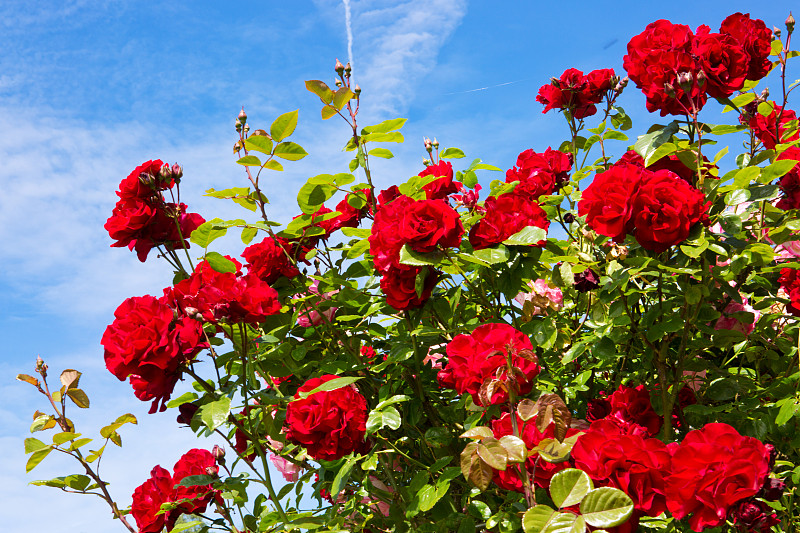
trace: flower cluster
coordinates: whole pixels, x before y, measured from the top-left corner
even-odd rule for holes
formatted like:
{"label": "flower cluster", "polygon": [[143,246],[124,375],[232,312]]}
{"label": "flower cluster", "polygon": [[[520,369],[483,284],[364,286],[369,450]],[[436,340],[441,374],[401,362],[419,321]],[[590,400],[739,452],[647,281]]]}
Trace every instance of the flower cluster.
{"label": "flower cluster", "polygon": [[506,183],[519,182],[514,192],[518,194],[528,196],[530,200],[536,202],[540,196],[551,194],[569,180],[569,173],[572,168],[572,155],[548,147],[544,153],[537,153],[530,149],[524,151],[518,155],[516,166],[506,171]]}
{"label": "flower cluster", "polygon": [[[437,279],[437,274],[429,268],[407,265],[400,263],[400,253],[403,246],[420,253],[427,253],[451,247],[459,248],[464,230],[459,214],[444,200],[414,200],[408,196],[398,195],[382,204],[376,214],[369,239],[370,249],[376,269],[382,274],[381,287],[392,307],[402,310],[420,306],[429,298]],[[417,291],[417,279],[423,275],[422,291]]]}
{"label": "flower cluster", "polygon": [[[516,190],[510,193],[503,194],[498,197],[490,196],[484,203],[485,215],[471,229],[469,235],[470,244],[477,250],[491,247],[501,243],[513,235],[529,226],[541,228],[546,232],[549,227],[549,220],[543,209],[524,192],[518,193]],[[535,244],[539,246],[545,246],[544,239]]]}
{"label": "flower cluster", "polygon": [[259,243],[247,247],[241,255],[246,261],[248,271],[270,285],[282,277],[290,279],[300,274],[296,264],[299,252],[299,247],[282,238],[269,236]]}
{"label": "flower cluster", "polygon": [[615,424],[623,433],[645,437],[652,437],[658,434],[663,422],[662,417],[657,414],[652,407],[649,391],[642,384],[632,388],[622,385],[607,398],[599,398],[589,401],[587,412],[587,420],[592,421],[604,420]]}
{"label": "flower cluster", "polygon": [[[219,470],[214,457],[207,449],[192,449],[182,456],[174,466],[172,474],[160,466],[153,467],[151,477],[134,490],[131,512],[141,533],[159,533],[166,527],[167,531],[171,531],[181,514],[203,513],[212,499],[217,499],[221,502],[218,491],[210,485],[198,485],[187,487],[177,485],[186,477],[205,475],[216,476]],[[177,504],[170,510],[159,514],[162,504]]]}
{"label": "flower cluster", "polygon": [[559,79],[552,78],[550,84],[542,86],[539,90],[536,100],[545,105],[544,113],[552,109],[568,110],[574,118],[580,119],[596,114],[596,104],[600,103],[608,91],[613,88],[613,80],[615,76],[613,69],[604,69],[594,70],[585,75],[579,70],[571,68],[563,73]]}
{"label": "flower cluster", "polygon": [[642,33],[632,38],[627,47],[628,53],[624,58],[624,67],[630,78],[645,93],[647,109],[652,112],[658,110],[662,116],[696,114],[704,105],[708,97],[725,98],[742,88],[746,79],[759,80],[768,73],[770,63],[767,57],[770,53],[771,33],[762,21],[738,13],[725,18],[718,33],[712,33],[707,25],[700,26],[694,34],[689,27],[662,19],[649,24]]}
{"label": "flower cluster", "polygon": [[135,249],[139,260],[144,262],[152,248],[163,245],[169,250],[189,248],[189,237],[193,231],[205,221],[198,213],[187,213],[185,204],[165,201],[163,192],[172,189],[180,179],[182,171],[178,165],[170,167],[159,160],[145,162],[139,166],[126,178],[121,181],[117,194],[120,198],[104,227],[115,242],[110,246],[119,247],[127,246],[131,250]]}
{"label": "flower cluster", "polygon": [[337,377],[333,375],[324,375],[318,378],[312,378],[299,388],[294,400],[287,405],[285,435],[290,442],[305,447],[309,456],[316,460],[336,460],[354,451],[365,452],[368,446],[364,439],[366,431],[367,405],[365,398],[352,386],[346,386],[330,391],[319,391],[305,398],[300,397],[301,393],[308,392]]}
{"label": "flower cluster", "polygon": [[766,149],[775,149],[776,145],[800,139],[798,132],[797,117],[793,110],[785,109],[773,101],[766,102],[771,108],[769,115],[763,115],[757,111],[757,106],[748,107],[749,119],[743,114],[741,120],[747,124],[754,134]]}
{"label": "flower cluster", "polygon": [[182,367],[194,358],[199,351],[207,346],[200,323],[176,311],[167,298],[158,298],[147,296],[127,298],[115,311],[115,319],[105,330],[101,342],[104,348],[105,363],[109,371],[122,381],[129,378],[136,397],[143,401],[153,401],[150,413],[163,409],[181,375]]}
{"label": "flower cluster", "polygon": [[428,165],[423,171],[419,173],[419,177],[429,176],[433,176],[437,178],[423,186],[423,190],[429,200],[445,199],[450,195],[459,191],[460,183],[453,180],[453,172],[452,163],[445,161],[440,161],[436,164]]}
{"label": "flower cluster", "polygon": [[524,395],[531,391],[534,381],[540,370],[530,339],[521,332],[509,325],[496,323],[479,325],[471,334],[457,335],[447,346],[446,351],[448,358],[446,366],[438,374],[440,387],[454,389],[460,394],[470,393],[477,405],[503,404],[509,400],[509,389],[513,389],[517,395]]}
{"label": "flower cluster", "polygon": [[685,240],[693,226],[699,222],[708,223],[707,210],[711,202],[706,202],[703,194],[673,173],[667,170],[652,171],[635,164],[619,162],[606,171],[595,175],[595,179],[586,189],[578,206],[580,215],[585,215],[588,225],[598,233],[612,238],[617,242],[622,242],[627,234],[633,235],[642,247],[650,251],[659,253]]}

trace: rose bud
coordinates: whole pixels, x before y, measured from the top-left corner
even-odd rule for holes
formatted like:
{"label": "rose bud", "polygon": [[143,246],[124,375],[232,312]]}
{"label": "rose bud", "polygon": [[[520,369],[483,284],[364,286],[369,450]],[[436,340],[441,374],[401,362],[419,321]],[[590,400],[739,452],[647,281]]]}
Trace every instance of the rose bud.
{"label": "rose bud", "polygon": [[340,76],[343,74],[345,66],[340,62],[338,58],[336,59],[335,68],[335,72]]}
{"label": "rose bud", "polygon": [[350,63],[351,62],[348,62],[345,67],[345,76],[349,78],[351,74],[352,69]]}
{"label": "rose bud", "polygon": [[183,175],[183,171],[181,166],[176,163],[172,166],[171,170],[173,175],[176,180],[180,179]]}
{"label": "rose bud", "polygon": [[667,95],[671,98],[675,98],[676,94],[675,90],[673,85],[668,82],[664,84],[665,91]]}
{"label": "rose bud", "polygon": [[570,224],[574,222],[575,218],[573,214],[571,213],[565,213],[563,216],[563,221],[568,224]]}
{"label": "rose bud", "polygon": [[703,70],[700,70],[697,75],[697,79],[698,87],[702,88],[705,84],[707,78]]}
{"label": "rose bud", "polygon": [[439,145],[439,143],[437,139],[435,137],[434,140],[432,142],[432,146],[437,149],[438,149]]}
{"label": "rose bud", "polygon": [[691,72],[680,72],[678,75],[678,82],[681,88],[687,93],[691,91],[693,84],[693,77]]}
{"label": "rose bud", "polygon": [[168,164],[164,164],[160,170],[159,176],[161,180],[167,182],[171,179],[172,175],[171,169],[169,165]]}
{"label": "rose bud", "polygon": [[212,450],[212,454],[218,464],[223,465],[225,464],[225,450],[218,445],[214,445]]}
{"label": "rose bud", "polygon": [[247,116],[245,112],[243,106],[242,108],[238,116],[239,117],[237,117],[241,124],[245,124],[247,120]]}
{"label": "rose bud", "polygon": [[354,89],[354,94],[356,95],[357,99],[362,91],[362,90],[358,84],[357,83]]}
{"label": "rose bud", "polygon": [[794,18],[790,11],[790,13],[785,22],[786,27],[789,34],[791,34],[792,33],[796,22]]}
{"label": "rose bud", "polygon": [[235,128],[237,132],[240,132],[242,128],[242,124],[240,120],[238,119],[236,119],[235,124]]}

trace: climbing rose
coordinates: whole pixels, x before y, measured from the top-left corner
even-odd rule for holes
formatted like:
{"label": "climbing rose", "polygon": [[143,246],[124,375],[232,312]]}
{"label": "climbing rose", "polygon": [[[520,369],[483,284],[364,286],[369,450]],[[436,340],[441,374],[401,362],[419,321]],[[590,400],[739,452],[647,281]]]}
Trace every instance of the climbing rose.
{"label": "climbing rose", "polygon": [[[550,224],[546,214],[537,203],[532,201],[524,194],[518,194],[514,191],[497,197],[489,197],[485,202],[485,216],[472,227],[469,234],[469,241],[476,250],[490,247],[501,243],[508,238],[528,226],[535,226],[547,231]],[[541,240],[534,246],[544,246],[545,241]]]}

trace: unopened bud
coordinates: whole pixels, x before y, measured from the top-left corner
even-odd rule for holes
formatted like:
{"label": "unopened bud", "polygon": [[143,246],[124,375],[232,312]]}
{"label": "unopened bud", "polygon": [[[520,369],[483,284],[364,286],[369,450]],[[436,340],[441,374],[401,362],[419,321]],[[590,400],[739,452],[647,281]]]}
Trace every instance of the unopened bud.
{"label": "unopened bud", "polygon": [[236,132],[241,132],[242,129],[242,125],[241,121],[237,118],[235,122],[235,128]]}
{"label": "unopened bud", "polygon": [[218,476],[219,468],[215,466],[207,466],[209,467],[205,467],[205,471],[206,475],[208,475],[214,477]]}
{"label": "unopened bud", "polygon": [[233,149],[233,153],[235,154],[240,151],[242,150],[243,146],[241,141],[238,141],[234,144]]}
{"label": "unopened bud", "polygon": [[357,83],[354,89],[354,93],[356,96],[357,97],[359,96],[362,90],[358,84]]}
{"label": "unopened bud", "polygon": [[570,224],[574,222],[575,218],[573,214],[571,213],[565,213],[563,216],[563,221],[568,224]]}
{"label": "unopened bud", "polygon": [[143,172],[139,174],[139,180],[142,184],[147,185],[149,186],[154,184],[155,182],[155,177],[149,173]]}
{"label": "unopened bud", "polygon": [[554,77],[551,77],[550,80],[552,85],[558,88],[560,85],[560,83],[558,79]]}
{"label": "unopened bud", "polygon": [[41,374],[44,378],[46,375],[48,367],[44,362],[41,356],[37,355],[36,368],[36,372]]}
{"label": "unopened bud", "polygon": [[351,72],[352,70],[350,62],[348,62],[345,67],[345,76],[349,78],[351,76]]}
{"label": "unopened bud", "polygon": [[431,144],[434,148],[438,149],[439,145],[439,143],[437,139],[435,137]]}
{"label": "unopened bud", "polygon": [[179,164],[175,163],[176,164],[173,164],[171,169],[173,176],[176,180],[181,178],[183,176],[183,172],[182,168]]}
{"label": "unopened bud", "polygon": [[620,94],[623,90],[627,85],[629,81],[629,79],[627,76],[622,78],[617,80],[617,81],[614,85],[614,92]]}
{"label": "unopened bud", "polygon": [[667,81],[664,85],[665,93],[666,91],[667,96],[671,98],[675,98],[676,97],[676,93],[673,85],[668,82]]}
{"label": "unopened bud", "polygon": [[796,22],[790,10],[790,13],[785,22],[786,27],[788,32],[790,36],[793,31]]}
{"label": "unopened bud", "polygon": [[699,88],[702,88],[705,84],[707,79],[705,74],[703,70],[700,70],[697,75],[697,83]]}
{"label": "unopened bud", "polygon": [[202,319],[202,316],[198,309],[193,307],[187,307],[185,308],[184,309],[184,313],[189,317],[195,319]]}
{"label": "unopened bud", "polygon": [[342,88],[342,81],[338,79],[335,80],[335,85],[340,88],[341,86]]}
{"label": "unopened bud", "polygon": [[692,89],[694,80],[691,72],[680,72],[678,75],[678,83],[683,91],[688,95]]}
{"label": "unopened bud", "polygon": [[340,62],[338,58],[336,60],[335,67],[335,71],[337,75],[342,76],[343,73],[345,68],[343,64]]}
{"label": "unopened bud", "polygon": [[239,120],[242,124],[246,123],[247,117],[243,107],[242,108],[237,118],[239,119]]}
{"label": "unopened bud", "polygon": [[168,164],[164,164],[160,170],[159,177],[160,177],[162,181],[168,181],[171,179],[172,175],[171,169],[169,165]]}
{"label": "unopened bud", "polygon": [[423,161],[423,165],[426,166],[426,167],[431,165],[432,163],[432,161],[426,158],[424,158]]}
{"label": "unopened bud", "polygon": [[769,95],[769,88],[767,87],[765,87],[759,96],[759,97],[762,101],[766,101],[768,99]]}
{"label": "unopened bud", "polygon": [[214,445],[212,450],[212,454],[218,464],[223,465],[225,464],[225,450],[218,445]]}
{"label": "unopened bud", "polygon": [[773,32],[776,39],[780,39],[781,37],[781,31],[779,28],[775,27],[773,27]]}
{"label": "unopened bud", "polygon": [[244,132],[246,133],[250,131],[250,127],[249,124],[245,124],[243,130],[244,128]]}
{"label": "unopened bud", "polygon": [[426,137],[425,139],[424,137],[424,146],[427,152],[430,153],[432,152],[432,143],[430,139]]}

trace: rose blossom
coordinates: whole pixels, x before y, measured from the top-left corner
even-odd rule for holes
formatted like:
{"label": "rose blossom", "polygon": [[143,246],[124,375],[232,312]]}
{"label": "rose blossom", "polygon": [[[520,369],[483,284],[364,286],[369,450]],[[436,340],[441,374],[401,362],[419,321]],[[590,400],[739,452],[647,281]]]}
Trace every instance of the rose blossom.
{"label": "rose blossom", "polygon": [[689,525],[695,531],[702,531],[707,527],[714,527],[723,523],[729,512],[737,502],[752,497],[760,490],[769,471],[769,453],[764,444],[754,438],[742,436],[732,427],[723,423],[708,423],[701,429],[690,431],[673,453],[672,462],[672,471],[666,480],[667,507],[677,521],[689,515]]}
{"label": "rose blossom", "polygon": [[563,306],[563,295],[560,288],[550,285],[545,279],[538,279],[534,282],[528,282],[527,286],[530,288],[530,292],[521,292],[513,299],[522,306],[525,317],[529,319],[533,316],[544,314],[545,315],[551,310],[557,312],[561,310]]}
{"label": "rose blossom", "polygon": [[[483,218],[471,228],[469,235],[469,241],[476,250],[490,247],[501,243],[509,237],[529,226],[539,227],[547,231],[550,224],[546,214],[537,203],[533,202],[524,194],[518,194],[514,191],[497,197],[489,197],[484,203],[485,213]],[[534,246],[544,246],[545,241],[541,240]]]}
{"label": "rose blossom", "polygon": [[317,299],[299,303],[295,308],[300,307],[300,313],[297,320],[297,324],[306,328],[318,325],[324,321],[330,323],[338,309],[337,307],[328,307],[319,312],[316,308],[326,300],[330,300],[332,296],[338,293],[338,290],[330,291],[320,295],[318,287],[320,281],[315,279],[309,288],[308,295],[298,294],[294,298],[301,298],[314,294],[321,296]]}
{"label": "rose blossom", "polygon": [[785,293],[790,302],[786,309],[790,313],[795,316],[800,316],[800,276],[798,276],[799,271],[797,269],[785,268],[779,273],[781,274],[778,280],[780,287]]}
{"label": "rose blossom", "polygon": [[[719,330],[723,329],[741,332],[744,336],[748,336],[755,329],[755,324],[759,319],[762,314],[748,304],[748,299],[743,297],[741,303],[732,300],[725,308],[722,315],[715,324],[714,329]],[[736,316],[735,313],[748,313],[752,315],[752,319],[745,318],[741,319]]]}
{"label": "rose blossom", "polygon": [[298,393],[287,406],[285,433],[289,441],[306,448],[308,455],[316,460],[336,460],[352,452],[365,452],[368,446],[364,441],[366,431],[367,405],[365,398],[355,390],[354,386],[346,386],[330,391],[320,391],[304,399],[300,398],[299,393],[310,391],[329,381],[339,377],[334,375],[325,375],[310,379],[298,389]]}
{"label": "rose blossom", "polygon": [[401,241],[415,251],[422,253],[427,253],[442,248],[459,247],[464,230],[459,214],[454,210],[443,200],[422,200],[409,202],[398,220],[395,229],[398,233]]}
{"label": "rose blossom", "polygon": [[698,28],[692,44],[692,51],[698,62],[698,66],[706,76],[705,86],[703,88],[711,97],[720,98],[727,98],[743,87],[748,71],[748,63],[749,57],[734,37],[721,33],[711,33],[708,26],[703,25]]}
{"label": "rose blossom", "polygon": [[[421,307],[429,299],[438,280],[438,273],[434,269],[423,266],[414,266],[399,264],[387,269],[383,274],[380,285],[389,305],[400,311]],[[420,275],[425,276],[420,295],[416,290],[416,280]]]}
{"label": "rose blossom", "polygon": [[[533,388],[533,381],[540,371],[537,358],[532,352],[533,346],[529,337],[507,324],[493,323],[477,326],[470,335],[460,334],[448,343],[446,350],[448,358],[446,366],[438,373],[439,387],[455,389],[459,394],[470,393],[477,405],[485,405],[478,394],[484,382],[490,379],[499,380],[499,385],[491,395],[490,404],[501,404],[508,401],[507,387],[516,387],[518,396],[526,394]],[[509,376],[507,368],[507,354],[518,373],[514,378]]]}
{"label": "rose blossom", "polygon": [[[185,477],[203,475],[217,476],[219,469],[212,453],[204,449],[192,449],[180,457],[173,469],[173,481],[177,486]],[[197,485],[189,487],[176,486],[173,496],[173,500],[192,499],[179,505],[178,509],[183,513],[192,514],[204,512],[209,502],[216,497],[219,498],[219,491],[214,489],[209,485]]]}
{"label": "rose blossom", "polygon": [[506,171],[506,182],[510,183],[514,181],[520,182],[515,189],[515,193],[528,196],[531,201],[538,201],[539,196],[552,194],[557,187],[569,180],[569,172],[572,167],[572,156],[549,147],[544,153],[536,153],[531,148],[519,154],[515,167]]}
{"label": "rose blossom", "polygon": [[[781,191],[782,195],[776,206],[781,209],[787,210],[800,208],[800,165],[796,164],[790,171],[780,178],[778,184]],[[800,161],[800,148],[792,146],[776,157],[776,161],[781,160]]]}
{"label": "rose blossom", "polygon": [[615,74],[612,69],[605,69],[595,70],[584,76],[580,70],[569,68],[557,79],[553,78],[550,84],[542,86],[539,90],[536,100],[545,105],[543,114],[552,109],[569,110],[575,118],[581,119],[595,114],[597,110],[595,104],[600,103],[604,95],[612,88],[611,81]]}
{"label": "rose blossom", "polygon": [[612,165],[606,172],[597,173],[591,183],[584,191],[581,199],[578,204],[579,216],[585,216],[588,226],[597,233],[611,238],[616,242],[622,242],[627,234],[632,230],[632,199],[639,187],[644,169],[639,166],[622,162]]}
{"label": "rose blossom", "polygon": [[451,162],[441,160],[436,164],[428,165],[423,171],[419,173],[419,177],[429,176],[433,176],[438,178],[423,186],[426,196],[428,200],[446,199],[448,195],[458,192],[460,183],[453,180],[453,171]]}
{"label": "rose blossom", "polygon": [[[786,109],[778,105],[773,101],[766,102],[771,105],[772,109],[769,115],[765,116],[758,112],[756,107],[750,111],[750,117],[747,124],[752,130],[755,135],[763,144],[765,149],[774,149],[777,144],[786,143],[800,139],[800,134],[797,127],[797,117],[795,111]],[[794,122],[794,126],[790,128],[789,122]],[[794,130],[790,135],[786,136],[790,130]]]}
{"label": "rose blossom", "polygon": [[647,437],[657,436],[662,424],[662,417],[653,410],[649,392],[642,384],[634,388],[621,385],[616,391],[606,398],[590,400],[587,413],[587,420],[592,421],[603,419],[613,423],[619,427],[623,433]]}
{"label": "rose blossom", "polygon": [[761,19],[750,19],[750,14],[743,14],[739,12],[728,16],[722,23],[720,29],[721,33],[729,35],[737,41],[748,57],[746,79],[756,81],[766,76],[772,67],[771,61],[767,58],[771,52],[772,32]]}
{"label": "rose blossom", "polygon": [[292,278],[300,274],[295,261],[300,258],[296,257],[297,247],[281,237],[266,237],[263,241],[245,248],[241,255],[245,259],[248,272],[253,273],[268,284],[272,284],[281,277]]}

